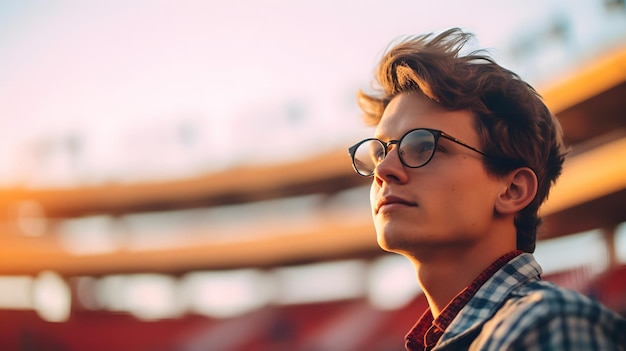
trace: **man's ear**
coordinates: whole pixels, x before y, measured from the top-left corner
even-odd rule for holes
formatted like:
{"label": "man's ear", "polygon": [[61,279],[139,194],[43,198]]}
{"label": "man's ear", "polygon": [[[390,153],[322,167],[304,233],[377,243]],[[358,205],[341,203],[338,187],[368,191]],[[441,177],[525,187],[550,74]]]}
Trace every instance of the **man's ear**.
{"label": "man's ear", "polygon": [[495,205],[495,212],[502,214],[515,214],[527,206],[535,197],[537,191],[538,185],[536,174],[529,168],[523,167],[513,171],[503,178],[505,187],[503,191],[497,197]]}

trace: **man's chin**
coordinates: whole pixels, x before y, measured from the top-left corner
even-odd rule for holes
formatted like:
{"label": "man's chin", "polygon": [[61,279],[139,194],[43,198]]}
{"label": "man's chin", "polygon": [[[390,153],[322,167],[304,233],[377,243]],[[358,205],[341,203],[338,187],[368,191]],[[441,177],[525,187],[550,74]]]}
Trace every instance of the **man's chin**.
{"label": "man's chin", "polygon": [[380,248],[385,251],[389,252],[398,253],[406,250],[406,245],[408,244],[405,239],[401,239],[401,235],[388,233],[377,234],[377,242]]}

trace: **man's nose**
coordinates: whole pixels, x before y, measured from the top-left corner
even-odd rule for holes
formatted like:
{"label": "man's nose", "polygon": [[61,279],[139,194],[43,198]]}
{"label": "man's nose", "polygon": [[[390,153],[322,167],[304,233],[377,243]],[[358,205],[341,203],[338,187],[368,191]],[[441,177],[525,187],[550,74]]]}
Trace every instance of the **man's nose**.
{"label": "man's nose", "polygon": [[396,145],[389,145],[388,148],[389,148],[385,158],[376,166],[374,173],[375,181],[381,184],[384,182],[403,182],[408,180],[408,174],[400,159],[399,151]]}

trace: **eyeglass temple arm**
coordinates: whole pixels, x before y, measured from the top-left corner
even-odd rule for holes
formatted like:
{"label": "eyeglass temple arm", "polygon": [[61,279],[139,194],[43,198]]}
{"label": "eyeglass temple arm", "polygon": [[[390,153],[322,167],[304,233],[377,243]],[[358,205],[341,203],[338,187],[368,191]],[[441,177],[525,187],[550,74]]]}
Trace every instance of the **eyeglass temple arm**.
{"label": "eyeglass temple arm", "polygon": [[476,148],[471,146],[460,140],[444,133],[442,131],[441,136],[442,137],[443,137],[454,142],[467,148],[474,151],[479,153],[484,156],[489,158],[489,156],[480,150]]}

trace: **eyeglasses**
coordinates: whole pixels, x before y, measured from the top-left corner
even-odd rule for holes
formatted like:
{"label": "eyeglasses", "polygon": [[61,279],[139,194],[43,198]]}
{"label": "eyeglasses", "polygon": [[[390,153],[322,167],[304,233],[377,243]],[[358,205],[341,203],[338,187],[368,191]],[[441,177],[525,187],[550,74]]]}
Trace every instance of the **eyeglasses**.
{"label": "eyeglasses", "polygon": [[439,139],[442,137],[476,152],[486,157],[488,157],[485,153],[439,130],[423,128],[417,128],[409,131],[398,140],[392,140],[385,142],[376,138],[369,138],[361,141],[349,148],[349,153],[352,159],[353,167],[358,174],[366,177],[373,176],[376,168],[385,158],[388,154],[390,145],[397,144],[398,153],[401,163],[405,166],[411,168],[417,168],[425,166],[432,159],[438,144]]}

